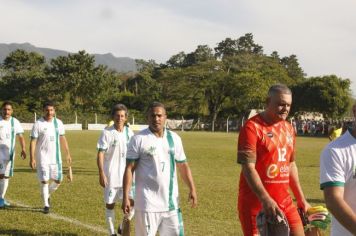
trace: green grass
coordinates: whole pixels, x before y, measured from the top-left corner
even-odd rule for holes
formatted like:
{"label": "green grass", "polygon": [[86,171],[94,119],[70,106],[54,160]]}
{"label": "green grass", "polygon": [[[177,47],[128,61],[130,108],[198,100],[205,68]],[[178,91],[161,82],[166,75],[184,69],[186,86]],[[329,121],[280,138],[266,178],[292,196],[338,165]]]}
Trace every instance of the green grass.
{"label": "green grass", "polygon": [[[196,185],[198,194],[198,208],[192,210],[187,202],[187,188],[180,182],[180,189],[181,205],[186,235],[242,235],[239,222],[236,213],[237,183],[240,170],[240,166],[236,164],[236,134],[195,132],[180,132]],[[55,214],[74,219],[81,222],[106,229],[105,216],[102,189],[99,185],[96,164],[96,142],[100,133],[96,131],[69,131],[66,136],[69,142],[73,160],[74,182],[69,184],[65,180],[62,185],[51,197],[52,205],[51,209]],[[42,206],[36,174],[28,166],[28,160],[24,161],[17,157],[15,165],[15,176],[11,179],[7,195],[8,199],[28,205],[33,208],[14,207],[0,211],[0,235],[104,235],[77,225],[60,220],[55,220],[39,212]],[[297,140],[297,163],[299,170],[300,179],[304,192],[312,205],[323,204],[322,193],[319,189],[319,155],[321,150],[329,141],[325,138],[299,138]],[[122,219],[121,210],[116,206],[117,218]]]}

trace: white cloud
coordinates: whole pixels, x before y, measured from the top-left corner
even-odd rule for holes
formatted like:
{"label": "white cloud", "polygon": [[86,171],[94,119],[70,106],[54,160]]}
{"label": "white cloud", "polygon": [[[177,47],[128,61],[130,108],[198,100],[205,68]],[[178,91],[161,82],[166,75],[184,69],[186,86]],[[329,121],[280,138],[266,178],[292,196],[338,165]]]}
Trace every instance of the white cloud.
{"label": "white cloud", "polygon": [[[296,54],[305,72],[311,76],[333,74],[356,81],[356,68],[353,64],[356,60],[356,16],[353,11],[356,7],[356,2],[352,0],[346,0],[339,2],[332,0],[316,0],[312,1],[302,0],[252,0],[198,0],[194,1],[188,0],[175,1],[171,0],[126,0],[90,1],[80,0],[46,1],[42,0],[24,1],[12,1],[0,0],[0,17],[1,39],[3,43],[20,42],[29,42],[37,46],[61,49],[74,52],[83,49],[93,53],[104,53],[111,52],[117,56],[127,56],[135,58],[154,59],[161,63],[168,60],[170,56],[180,51],[191,52],[200,44],[207,44],[212,47],[227,37],[237,38],[248,32],[253,33],[256,42],[264,47],[266,53],[270,53],[275,50],[282,56]],[[356,93],[356,82],[351,86]]]}

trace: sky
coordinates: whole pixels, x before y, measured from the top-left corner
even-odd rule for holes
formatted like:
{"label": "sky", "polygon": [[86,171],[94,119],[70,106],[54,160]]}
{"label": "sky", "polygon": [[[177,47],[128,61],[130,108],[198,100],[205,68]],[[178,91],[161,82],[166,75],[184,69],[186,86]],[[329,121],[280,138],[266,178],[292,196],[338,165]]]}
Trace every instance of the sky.
{"label": "sky", "polygon": [[240,0],[105,0],[98,1],[90,0],[0,0],[0,43],[30,43],[36,46],[76,52],[83,49],[90,53],[111,53],[118,57],[127,57],[145,59],[153,59],[159,63],[164,63],[173,55],[183,51],[187,53],[194,51],[198,45],[208,45],[212,48],[227,37],[236,39],[247,33],[253,33],[255,42],[263,47],[265,55],[277,50],[281,57],[295,54],[307,76],[320,76],[334,74],[344,79],[348,78],[352,81],[351,90],[356,96],[356,1],[352,0]]}

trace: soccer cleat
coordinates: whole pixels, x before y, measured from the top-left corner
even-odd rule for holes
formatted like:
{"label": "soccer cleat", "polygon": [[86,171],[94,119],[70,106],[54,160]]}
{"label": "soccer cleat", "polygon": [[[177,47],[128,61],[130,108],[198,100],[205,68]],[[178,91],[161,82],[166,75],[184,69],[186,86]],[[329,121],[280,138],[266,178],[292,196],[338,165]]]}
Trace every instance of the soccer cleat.
{"label": "soccer cleat", "polygon": [[50,210],[50,208],[46,206],[45,206],[43,210],[44,215],[45,214],[49,214]]}
{"label": "soccer cleat", "polygon": [[8,200],[7,202],[5,198],[4,200],[3,198],[5,207],[8,207],[12,205],[8,202]]}
{"label": "soccer cleat", "polygon": [[0,208],[5,208],[5,200],[1,198],[0,199]]}

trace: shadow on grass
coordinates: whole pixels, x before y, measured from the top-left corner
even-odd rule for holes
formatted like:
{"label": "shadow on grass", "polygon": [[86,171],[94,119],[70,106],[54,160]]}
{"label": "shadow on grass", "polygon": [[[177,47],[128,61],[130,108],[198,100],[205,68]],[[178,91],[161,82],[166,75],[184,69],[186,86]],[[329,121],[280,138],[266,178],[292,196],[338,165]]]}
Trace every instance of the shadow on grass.
{"label": "shadow on grass", "polygon": [[311,204],[323,204],[324,206],[325,202],[324,199],[309,199],[308,197],[307,201]]}
{"label": "shadow on grass", "polygon": [[[75,174],[82,175],[98,175],[98,173],[97,169],[88,169],[77,167],[73,167],[72,172],[73,170],[73,175],[77,175]],[[36,170],[32,170],[31,168],[15,168],[14,172],[17,173],[32,173],[36,174]],[[66,168],[64,168],[63,171],[63,173],[66,173]]]}
{"label": "shadow on grass", "polygon": [[27,207],[14,205],[12,204],[11,206],[4,208],[6,209],[0,209],[3,211],[22,211],[26,212],[30,211],[31,212],[43,212],[43,209],[39,208],[31,207]]}
{"label": "shadow on grass", "polygon": [[69,233],[51,232],[42,232],[34,234],[34,233],[27,232],[23,230],[13,229],[4,229],[6,230],[0,229],[0,235],[6,235],[31,236],[52,235],[50,236],[76,236],[79,234]]}

